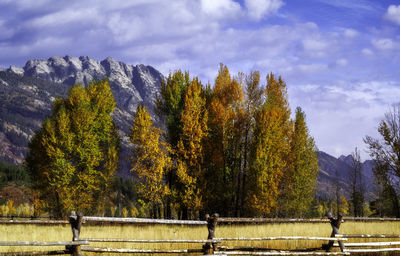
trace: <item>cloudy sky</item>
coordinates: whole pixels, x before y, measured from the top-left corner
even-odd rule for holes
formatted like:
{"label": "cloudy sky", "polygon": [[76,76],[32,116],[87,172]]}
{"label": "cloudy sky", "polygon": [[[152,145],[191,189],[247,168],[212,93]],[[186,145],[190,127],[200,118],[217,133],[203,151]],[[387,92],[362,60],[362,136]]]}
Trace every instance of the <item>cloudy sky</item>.
{"label": "cloudy sky", "polygon": [[362,150],[362,157],[367,157],[362,139],[365,135],[378,136],[376,130],[379,122],[391,105],[400,101],[400,0],[240,0],[119,0],[115,1],[83,0],[54,1],[44,0],[0,0],[0,68],[6,68],[12,65],[23,66],[28,59],[46,59],[52,56],[89,56],[99,61],[109,56],[129,64],[144,64],[153,66],[165,74],[178,69],[189,70],[192,75],[199,76],[203,82],[214,81],[220,63],[226,64],[232,73],[259,70],[264,78],[269,71],[281,75],[288,85],[289,100],[291,107],[301,106],[306,113],[309,127],[320,149],[335,156],[350,153],[356,147]]}

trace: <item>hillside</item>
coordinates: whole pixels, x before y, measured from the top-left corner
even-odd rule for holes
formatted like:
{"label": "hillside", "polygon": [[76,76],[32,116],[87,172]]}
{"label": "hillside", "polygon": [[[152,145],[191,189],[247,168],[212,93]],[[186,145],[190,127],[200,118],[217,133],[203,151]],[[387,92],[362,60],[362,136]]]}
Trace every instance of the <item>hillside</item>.
{"label": "hillside", "polygon": [[[319,150],[318,155],[320,171],[318,179],[318,194],[323,197],[332,198],[335,196],[336,184],[337,180],[339,181],[339,185],[342,189],[341,193],[344,193],[348,199],[350,192],[350,174],[353,160],[351,155],[343,156],[336,158]],[[373,196],[373,160],[367,160],[362,163],[362,168],[363,180],[367,194],[367,199],[371,199]]]}

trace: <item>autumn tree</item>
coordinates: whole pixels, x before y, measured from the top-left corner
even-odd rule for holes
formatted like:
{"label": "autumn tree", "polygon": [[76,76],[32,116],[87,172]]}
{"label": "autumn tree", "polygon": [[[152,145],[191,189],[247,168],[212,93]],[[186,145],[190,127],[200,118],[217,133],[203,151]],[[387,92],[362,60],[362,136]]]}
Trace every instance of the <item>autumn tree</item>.
{"label": "autumn tree", "polygon": [[188,209],[191,213],[195,213],[202,209],[204,205],[202,195],[204,187],[203,148],[204,139],[207,135],[207,128],[208,114],[206,108],[206,100],[203,94],[203,88],[198,78],[194,78],[189,85],[185,96],[184,107],[181,116],[182,130],[178,144],[176,153],[177,157],[177,175],[178,179],[176,188],[178,192],[178,201],[181,205],[183,213],[183,218],[188,217]]}
{"label": "autumn tree", "polygon": [[169,156],[169,146],[160,139],[161,131],[155,127],[148,112],[146,110],[144,106],[138,106],[130,133],[130,141],[134,146],[131,159],[132,165],[131,171],[137,174],[140,180],[139,193],[146,202],[151,205],[152,217],[159,218],[161,217],[161,211],[165,204],[166,197],[170,194],[170,190],[165,181],[166,175],[171,167],[172,162]]}
{"label": "autumn tree", "polygon": [[364,142],[368,145],[370,157],[375,161],[374,173],[377,182],[381,187],[384,195],[387,195],[390,200],[392,210],[390,214],[400,218],[400,209],[398,192],[400,189],[398,181],[400,177],[400,104],[394,106],[389,112],[385,114],[385,118],[379,123],[378,131],[381,137],[378,139],[367,136],[364,138]]}
{"label": "autumn tree", "polygon": [[280,211],[283,216],[289,217],[303,217],[310,208],[315,195],[317,178],[319,169],[318,163],[317,150],[314,140],[309,133],[305,118],[305,114],[300,107],[297,107],[295,112],[294,129],[290,137],[290,141],[289,168],[283,174],[283,178],[281,188],[281,204]]}
{"label": "autumn tree", "polygon": [[239,73],[239,79],[244,85],[245,90],[243,107],[238,119],[242,120],[242,126],[239,128],[243,128],[242,133],[242,163],[240,168],[240,172],[238,176],[236,199],[235,216],[243,216],[247,192],[247,177],[249,170],[249,157],[251,146],[252,148],[254,130],[255,126],[256,114],[262,105],[263,95],[263,91],[260,85],[260,74],[258,71],[254,71],[247,75]]}
{"label": "autumn tree", "polygon": [[236,183],[240,168],[240,143],[236,143],[242,136],[236,136],[238,131],[242,132],[238,120],[238,114],[241,107],[243,95],[243,91],[238,81],[232,78],[227,67],[221,64],[212,92],[212,96],[209,107],[209,134],[206,145],[207,156],[207,197],[208,209],[212,211],[220,210],[220,213],[227,215],[234,206],[235,202]]}
{"label": "autumn tree", "polygon": [[290,144],[288,138],[291,126],[290,119],[290,111],[287,99],[286,85],[280,76],[277,80],[272,73],[267,75],[266,100],[261,109],[257,114],[254,135],[254,145],[252,151],[251,164],[252,162],[251,170],[249,175],[250,183],[247,208],[248,207],[254,215],[260,215],[265,216],[276,212],[279,192],[279,186],[284,174],[288,169],[288,155],[290,151]]}
{"label": "autumn tree", "polygon": [[[156,100],[157,112],[161,119],[165,122],[166,128],[165,140],[169,145],[173,151],[176,151],[178,146],[178,142],[182,133],[182,124],[181,117],[184,106],[185,96],[188,87],[191,82],[189,72],[183,72],[179,70],[169,74],[167,79],[161,81],[160,93]],[[175,165],[167,175],[166,180],[170,190],[173,190],[176,185],[175,183],[178,178],[176,174],[177,172],[177,166]],[[170,218],[172,210],[171,206],[176,198],[168,197],[165,210],[166,217]]]}
{"label": "autumn tree", "polygon": [[80,211],[87,214],[103,213],[112,179],[117,169],[119,141],[117,129],[112,120],[111,114],[115,107],[115,102],[107,80],[90,83],[85,89],[80,85],[76,85],[69,90],[68,99],[56,98],[52,115],[43,122],[42,128],[35,133],[29,145],[29,153],[26,160],[28,168],[31,173],[35,188],[39,191],[40,197],[43,201],[46,208],[53,216],[61,217],[73,210]]}

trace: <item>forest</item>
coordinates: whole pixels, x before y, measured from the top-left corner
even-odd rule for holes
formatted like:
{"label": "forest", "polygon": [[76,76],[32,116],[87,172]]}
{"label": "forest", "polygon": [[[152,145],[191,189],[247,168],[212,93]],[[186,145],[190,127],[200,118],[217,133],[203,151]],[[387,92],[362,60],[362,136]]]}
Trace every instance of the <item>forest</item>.
{"label": "forest", "polygon": [[[43,121],[41,129],[36,132],[29,144],[29,153],[23,166],[0,165],[0,191],[1,216],[14,215],[64,217],[72,210],[99,216],[134,216],[161,218],[200,219],[207,213],[217,212],[222,216],[251,217],[321,217],[335,205],[337,213],[358,216],[373,214],[364,198],[359,166],[359,152],[355,149],[351,198],[337,197],[337,201],[317,198],[315,194],[319,169],[316,146],[307,126],[305,112],[298,106],[292,115],[289,104],[286,83],[282,78],[271,73],[263,78],[258,71],[231,75],[227,67],[221,64],[214,84],[203,84],[198,78],[179,70],[169,74],[163,82],[156,102],[158,117],[152,117],[144,106],[138,106],[129,135],[132,150],[130,156],[132,177],[121,177],[117,176],[120,137],[111,115],[115,107],[115,101],[107,80],[94,81],[86,87],[78,85],[71,88],[67,98],[59,98],[55,100],[52,114]],[[398,199],[396,188],[387,174],[400,167],[387,166],[388,159],[381,159],[382,153],[381,141],[367,136],[364,141],[369,145],[371,157],[377,161],[376,173],[379,198],[373,202],[375,209],[378,203],[387,208],[384,214],[398,216]],[[387,142],[393,140],[388,126],[383,119],[379,130]]]}

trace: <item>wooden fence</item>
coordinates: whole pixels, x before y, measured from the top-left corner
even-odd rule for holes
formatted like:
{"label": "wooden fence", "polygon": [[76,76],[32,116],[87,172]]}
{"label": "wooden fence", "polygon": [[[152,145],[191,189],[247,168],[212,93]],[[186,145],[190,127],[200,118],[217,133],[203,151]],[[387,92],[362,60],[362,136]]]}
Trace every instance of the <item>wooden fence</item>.
{"label": "wooden fence", "polygon": [[[25,223],[34,224],[42,223],[51,224],[70,224],[72,232],[72,241],[41,242],[29,241],[0,241],[0,246],[65,246],[65,250],[25,252],[0,252],[0,256],[49,255],[70,254],[76,256],[81,256],[82,252],[103,253],[117,253],[140,254],[148,253],[155,254],[159,253],[176,254],[187,254],[191,253],[209,255],[323,255],[349,255],[355,253],[376,253],[392,251],[400,251],[399,247],[392,246],[400,246],[400,241],[373,242],[355,243],[345,243],[350,239],[358,238],[373,239],[386,238],[384,239],[396,238],[400,238],[398,235],[369,235],[365,234],[355,235],[340,234],[339,229],[341,224],[344,220],[359,221],[365,221],[366,218],[344,218],[341,216],[335,218],[329,213],[327,219],[321,220],[311,219],[275,219],[253,218],[220,218],[217,213],[211,216],[207,215],[205,221],[179,220],[152,219],[138,218],[120,218],[85,216],[72,212],[68,221],[56,221],[12,220],[12,223],[25,224]],[[96,238],[82,238],[80,235],[83,223],[89,223],[92,222],[130,224],[153,224],[176,225],[190,225],[205,226],[208,231],[208,238],[195,240],[191,239],[148,239]],[[215,237],[215,230],[218,223],[302,223],[304,222],[323,222],[331,225],[332,231],[329,237],[286,236],[264,237],[235,237],[231,238],[225,237]],[[296,251],[269,249],[271,248],[239,247],[230,247],[227,245],[221,245],[234,241],[271,241],[273,240],[312,240],[324,242],[317,248],[306,248]],[[114,243],[112,242],[124,243],[195,244],[199,244],[198,248],[194,249],[176,249],[172,250],[162,249],[148,249],[138,248],[134,249],[99,247],[94,247],[89,245],[99,242]],[[367,218],[369,221],[400,221],[400,219]],[[335,247],[339,247],[340,251],[330,251]]]}

